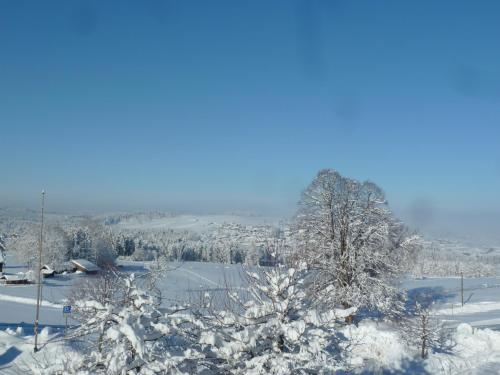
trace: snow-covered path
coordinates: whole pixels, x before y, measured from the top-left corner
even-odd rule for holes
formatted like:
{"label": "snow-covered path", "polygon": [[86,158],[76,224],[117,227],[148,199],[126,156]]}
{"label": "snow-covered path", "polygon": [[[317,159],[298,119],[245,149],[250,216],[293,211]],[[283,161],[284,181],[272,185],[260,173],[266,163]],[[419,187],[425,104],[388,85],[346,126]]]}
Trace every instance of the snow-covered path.
{"label": "snow-covered path", "polygon": [[[10,295],[0,294],[0,301],[4,301],[16,303],[21,304],[32,305],[36,305],[37,301],[35,298],[18,297]],[[43,307],[48,307],[57,309],[61,309],[63,305],[54,303],[48,301],[42,300],[40,304]]]}

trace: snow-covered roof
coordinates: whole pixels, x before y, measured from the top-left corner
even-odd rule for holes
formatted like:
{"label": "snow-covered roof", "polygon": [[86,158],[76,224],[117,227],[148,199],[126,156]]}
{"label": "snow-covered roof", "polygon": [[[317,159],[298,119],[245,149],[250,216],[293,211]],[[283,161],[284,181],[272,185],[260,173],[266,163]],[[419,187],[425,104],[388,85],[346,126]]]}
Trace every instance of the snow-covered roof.
{"label": "snow-covered roof", "polygon": [[42,267],[41,270],[42,275],[46,276],[50,276],[54,274],[55,272],[56,271],[49,266],[46,265]]}
{"label": "snow-covered roof", "polygon": [[83,269],[88,272],[92,272],[99,271],[100,269],[98,266],[91,262],[85,259],[72,259],[70,262],[79,267]]}
{"label": "snow-covered roof", "polygon": [[22,277],[17,275],[12,275],[2,274],[0,277],[0,279],[11,281],[27,281],[27,279],[26,277]]}

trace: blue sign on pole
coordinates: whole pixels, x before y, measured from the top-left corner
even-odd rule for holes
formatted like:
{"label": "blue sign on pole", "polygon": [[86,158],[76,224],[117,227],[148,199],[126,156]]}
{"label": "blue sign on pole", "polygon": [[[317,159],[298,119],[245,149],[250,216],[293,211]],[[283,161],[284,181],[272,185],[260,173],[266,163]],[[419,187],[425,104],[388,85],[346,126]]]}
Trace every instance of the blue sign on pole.
{"label": "blue sign on pole", "polygon": [[63,306],[63,313],[66,314],[70,314],[71,312],[71,307],[73,306],[69,305],[65,305],[67,306]]}

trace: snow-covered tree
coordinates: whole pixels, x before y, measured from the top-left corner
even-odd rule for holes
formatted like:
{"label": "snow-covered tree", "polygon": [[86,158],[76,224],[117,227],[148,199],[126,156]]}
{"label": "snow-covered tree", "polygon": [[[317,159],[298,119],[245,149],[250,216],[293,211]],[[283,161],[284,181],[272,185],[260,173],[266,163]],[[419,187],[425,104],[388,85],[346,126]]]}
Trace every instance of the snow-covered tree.
{"label": "snow-covered tree", "polygon": [[77,228],[73,228],[71,232],[71,242],[72,246],[71,251],[71,257],[77,259],[81,258],[84,259],[93,260],[92,243],[90,233],[83,228],[79,227]]}
{"label": "snow-covered tree", "polygon": [[114,263],[117,255],[116,252],[115,240],[112,233],[105,227],[95,220],[92,220],[84,220],[82,223],[72,230],[71,241],[71,258],[81,258],[89,260],[104,268],[109,265]]}
{"label": "snow-covered tree", "polygon": [[[123,275],[112,269],[105,269],[93,278],[83,278],[75,283],[72,288],[69,297],[69,305],[77,306],[84,301],[94,301],[103,306],[112,304],[115,299],[119,299],[123,293],[125,284],[123,281]],[[84,324],[95,316],[91,309],[80,308],[76,308],[71,318]]]}
{"label": "snow-covered tree", "polygon": [[[62,227],[56,224],[48,224],[44,226],[43,239],[42,264],[48,264],[57,269],[63,265],[69,258],[69,237]],[[12,251],[20,259],[24,260],[31,269],[37,264],[38,256],[38,250],[40,243],[40,226],[33,224],[25,229],[10,240],[9,247],[9,251]]]}
{"label": "snow-covered tree", "polygon": [[[289,231],[285,232],[282,227],[278,230],[272,225],[247,226],[233,223],[226,223],[220,224],[212,223],[210,230],[199,233],[186,230],[180,231],[169,229],[164,230],[130,229],[118,228],[114,226],[108,226],[113,232],[115,236],[114,247],[119,255],[125,256],[129,253],[126,248],[125,238],[129,241],[129,248],[134,251],[133,258],[137,260],[153,260],[156,252],[172,261],[204,261],[226,263],[245,263],[250,265],[262,263],[262,264],[277,263],[277,261],[271,257],[269,252],[278,253],[272,243],[277,234],[281,236],[280,241],[288,248]],[[106,222],[114,222],[113,218]]]}
{"label": "snow-covered tree", "polygon": [[372,182],[361,182],[341,176],[336,170],[326,169],[320,171],[302,195],[296,219],[297,225],[297,235],[300,245],[298,256],[305,260],[315,276],[310,288],[320,300],[327,303],[341,303],[344,308],[363,307],[385,310],[391,309],[397,300],[398,290],[390,283],[402,270],[401,261],[407,249],[417,238],[408,235],[403,225],[395,219],[388,207],[383,191]]}
{"label": "snow-covered tree", "polygon": [[81,325],[71,332],[70,338],[85,338],[87,342],[85,360],[77,359],[78,363],[73,363],[71,367],[79,374],[148,374],[191,373],[196,361],[202,356],[195,350],[183,345],[185,337],[183,325],[192,323],[191,317],[177,310],[166,314],[160,311],[156,298],[140,288],[134,275],[123,276],[110,274],[93,287],[94,295],[81,300],[74,300],[75,312],[79,318]]}
{"label": "snow-covered tree", "polygon": [[230,253],[229,248],[226,244],[222,243],[221,243],[214,245],[212,248],[212,259],[214,262],[223,263],[230,263]]}
{"label": "snow-covered tree", "polygon": [[39,229],[34,225],[30,225],[17,233],[16,236],[10,238],[8,244],[9,252],[16,256],[18,259],[22,259],[28,266],[30,268],[34,265],[37,258],[37,251],[39,244],[39,238],[40,234]]}
{"label": "snow-covered tree", "polygon": [[0,272],[2,272],[6,259],[6,250],[5,241],[3,235],[0,234]]}
{"label": "snow-covered tree", "polygon": [[210,309],[212,302],[206,299],[210,312],[203,315],[205,324],[200,335],[200,341],[207,356],[205,362],[208,368],[217,368],[217,373],[238,374],[332,374],[340,365],[339,337],[335,328],[336,316],[334,310],[324,315],[310,307],[303,286],[303,278],[306,265],[301,265],[296,268],[277,267],[259,272],[248,272],[249,282],[249,295],[242,295],[237,291],[229,292],[228,297],[232,303],[231,308],[222,310]]}
{"label": "snow-covered tree", "polygon": [[43,263],[49,264],[56,270],[65,268],[65,264],[70,258],[70,238],[67,232],[59,225],[54,224],[52,225],[47,225],[46,230],[44,228],[43,257]]}
{"label": "snow-covered tree", "polygon": [[198,308],[178,307],[160,308],[158,297],[149,292],[149,282],[142,277],[138,278],[109,271],[97,278],[75,286],[76,291],[70,302],[74,308],[74,317],[81,323],[68,334],[68,341],[80,343],[77,348],[69,349],[64,361],[39,363],[39,373],[112,374],[207,374],[330,374],[339,369],[344,369],[343,352],[348,343],[337,334],[337,321],[350,312],[333,310],[322,312],[312,308],[305,292],[303,278],[307,273],[305,263],[294,268],[278,267],[270,269],[259,269],[248,273],[249,283],[248,294],[242,291],[229,291],[227,304],[216,305],[210,296],[204,296]]}
{"label": "snow-covered tree", "polygon": [[259,261],[260,265],[271,266],[275,266],[281,263],[283,263],[283,259],[285,254],[285,248],[286,240],[283,231],[277,228],[260,240],[262,243],[262,255]]}
{"label": "snow-covered tree", "polygon": [[5,242],[6,242],[3,235],[1,233],[0,235],[0,251],[4,252],[6,251]]}
{"label": "snow-covered tree", "polygon": [[262,255],[260,250],[259,249],[256,245],[255,241],[252,241],[247,251],[245,258],[245,264],[249,266],[254,266],[259,264],[259,259],[260,259]]}
{"label": "snow-covered tree", "polygon": [[445,348],[445,347],[449,338],[446,337],[446,331],[442,322],[437,317],[433,315],[430,306],[417,301],[411,310],[410,315],[404,318],[400,323],[403,336],[408,344],[418,350],[421,358],[426,359],[430,350],[441,349]]}
{"label": "snow-covered tree", "polygon": [[135,250],[135,243],[133,239],[129,237],[122,234],[118,235],[113,238],[113,245],[117,256],[131,256],[134,254]]}

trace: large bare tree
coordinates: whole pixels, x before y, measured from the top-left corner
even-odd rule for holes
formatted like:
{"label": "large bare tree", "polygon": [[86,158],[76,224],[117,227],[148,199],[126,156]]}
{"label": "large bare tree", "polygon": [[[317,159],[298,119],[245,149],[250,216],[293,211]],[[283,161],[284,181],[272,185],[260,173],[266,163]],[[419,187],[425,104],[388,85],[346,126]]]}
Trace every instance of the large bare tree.
{"label": "large bare tree", "polygon": [[383,191],[373,182],[361,182],[341,176],[336,170],[326,169],[320,171],[302,195],[296,220],[300,245],[299,255],[307,262],[314,276],[311,286],[314,295],[320,301],[332,304],[341,304],[344,308],[363,307],[385,310],[393,308],[398,295],[397,290],[391,282],[401,271],[406,252],[413,246],[416,236],[409,236],[404,225],[395,218],[389,209]]}

